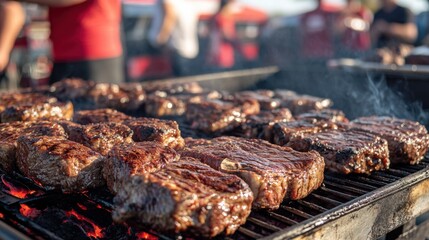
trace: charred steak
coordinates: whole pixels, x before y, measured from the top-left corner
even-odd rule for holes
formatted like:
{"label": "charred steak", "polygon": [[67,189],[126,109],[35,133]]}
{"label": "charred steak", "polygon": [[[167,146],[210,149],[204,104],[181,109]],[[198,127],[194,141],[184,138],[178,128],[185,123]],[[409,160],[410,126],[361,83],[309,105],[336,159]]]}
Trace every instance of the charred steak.
{"label": "charred steak", "polygon": [[58,124],[45,121],[41,121],[39,122],[18,122],[6,123],[0,124],[0,166],[4,171],[9,172],[13,171],[16,167],[16,156],[17,139],[21,136],[30,136],[34,137],[41,136],[52,136],[65,137],[67,136],[63,128]]}
{"label": "charred steak", "polygon": [[295,151],[288,147],[281,147],[262,140],[255,140],[232,137],[222,137],[209,140],[187,141],[188,147],[181,151],[182,156],[186,156],[193,157],[219,171],[236,175],[243,179],[251,188],[255,198],[253,204],[253,208],[262,208],[277,209],[284,198],[299,199],[306,197],[312,191],[320,186],[323,181],[323,174],[325,165],[323,159],[317,152],[313,151],[305,153]]}
{"label": "charred steak", "polygon": [[74,109],[72,103],[68,102],[67,103],[57,102],[52,103],[31,103],[19,105],[15,105],[8,107],[0,114],[1,122],[3,123],[15,121],[24,121],[47,120],[71,120],[73,116]]}
{"label": "charred steak", "polygon": [[369,133],[353,130],[347,130],[345,131],[331,131],[315,133],[310,133],[295,137],[291,139],[287,146],[289,146],[298,151],[308,151],[313,150],[317,151],[325,158],[326,168],[329,170],[346,174],[353,173],[369,173],[376,170],[381,170],[388,169],[390,164],[387,141]]}
{"label": "charred steak", "polygon": [[259,114],[246,117],[245,122],[231,132],[232,135],[248,138],[257,138],[266,140],[271,142],[273,137],[273,125],[278,122],[284,122],[291,121],[293,118],[291,113],[288,109],[284,108],[281,108],[268,111],[261,111]]}
{"label": "charred steak", "polygon": [[404,163],[409,164],[417,164],[424,156],[428,150],[429,146],[429,136],[426,128],[417,122],[407,120],[391,118],[392,117],[378,117],[374,116],[372,117],[365,117],[354,120],[351,124],[351,128],[357,130],[374,134],[382,138],[387,140],[390,153],[390,159],[392,164]]}
{"label": "charred steak", "polygon": [[281,100],[281,106],[290,109],[294,116],[296,115],[314,110],[320,110],[328,108],[333,105],[332,101],[330,99],[320,98],[312,96],[304,95],[300,95],[292,91],[286,90],[276,90],[273,98],[277,98]]}
{"label": "charred steak", "polygon": [[153,142],[141,142],[139,143],[124,145],[119,145],[114,147],[110,152],[104,165],[103,172],[104,177],[107,181],[107,185],[112,193],[116,193],[120,188],[121,190],[124,181],[127,182],[131,175],[142,174],[153,172],[158,170],[170,163],[179,160],[179,155],[172,149]]}
{"label": "charred steak", "polygon": [[102,166],[104,159],[102,155],[78,143],[66,139],[62,137],[51,137],[45,136],[39,137],[23,136],[18,138],[17,149],[17,165],[19,169],[25,176],[30,178],[41,185],[47,188],[60,189],[64,192],[82,191],[91,188],[98,187],[104,184],[104,180],[101,173]]}
{"label": "charred steak", "polygon": [[296,116],[297,121],[298,120],[306,120],[312,122],[322,121],[326,121],[338,123],[348,123],[349,121],[345,116],[344,112],[340,111],[341,110],[328,109],[324,109],[319,111],[314,110],[307,113],[303,113]]}
{"label": "charred steak", "polygon": [[113,109],[110,109],[106,108],[108,109],[87,110],[77,111],[74,116],[74,122],[81,124],[101,123],[104,122],[115,122],[120,123],[126,120],[131,118],[131,117],[123,113]]}
{"label": "charred steak", "polygon": [[133,134],[133,131],[125,125],[118,123],[102,123],[82,125],[67,121],[58,122],[64,127],[68,135],[68,139],[82,144],[90,148],[95,151],[100,153],[105,156],[108,154],[112,147],[116,145],[125,144],[129,144],[133,142],[132,138]]}
{"label": "charred steak", "polygon": [[347,128],[347,125],[339,124],[334,122],[321,120],[317,121],[314,119],[307,119],[303,120],[299,120],[287,122],[283,122],[275,123],[272,130],[273,138],[274,143],[282,146],[287,144],[292,138],[302,136],[309,133],[315,133],[327,131]]}
{"label": "charred steak", "polygon": [[124,121],[123,123],[131,129],[134,133],[133,140],[137,142],[150,141],[154,141],[166,146],[177,149],[184,147],[184,141],[182,137],[180,131],[179,126],[176,121],[168,120],[163,120],[151,118],[141,118],[135,118]]}
{"label": "charred steak", "polygon": [[177,232],[187,232],[206,238],[213,237],[223,232],[228,235],[234,233],[240,225],[245,223],[247,217],[250,213],[253,198],[251,190],[241,179],[235,176],[217,171],[202,163],[191,158],[183,158],[179,162],[171,163],[161,170],[153,173],[133,176],[119,191],[114,200],[116,205],[113,214],[113,218],[116,222],[138,224],[156,229],[160,231]]}

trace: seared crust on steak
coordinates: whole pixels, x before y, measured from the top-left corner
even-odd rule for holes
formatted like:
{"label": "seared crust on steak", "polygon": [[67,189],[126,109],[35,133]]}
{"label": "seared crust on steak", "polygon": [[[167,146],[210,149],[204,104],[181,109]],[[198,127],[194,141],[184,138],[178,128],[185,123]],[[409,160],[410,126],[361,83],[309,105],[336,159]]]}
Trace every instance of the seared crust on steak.
{"label": "seared crust on steak", "polygon": [[184,141],[181,136],[181,132],[178,124],[176,121],[168,120],[163,120],[152,118],[145,118],[135,118],[124,121],[123,124],[127,125],[134,133],[133,140],[137,142],[150,141],[154,141],[161,144],[175,149],[181,149],[184,145]]}
{"label": "seared crust on steak", "polygon": [[171,163],[161,170],[153,173],[133,176],[119,191],[114,200],[116,206],[113,212],[113,219],[117,222],[143,225],[165,232],[188,232],[198,236],[207,237],[213,237],[223,232],[228,235],[233,234],[241,224],[245,223],[247,217],[250,213],[253,198],[252,193],[248,186],[238,177],[217,171],[202,163],[191,158],[183,158],[179,162]]}
{"label": "seared crust on steak", "polygon": [[74,122],[81,124],[101,123],[104,122],[115,122],[120,123],[126,120],[131,119],[131,117],[123,113],[116,110],[107,108],[102,108],[104,109],[91,110],[87,110],[77,111],[74,116]]}
{"label": "seared crust on steak", "polygon": [[288,145],[294,149],[300,151],[308,151],[313,150],[317,151],[325,158],[326,168],[329,170],[346,174],[353,173],[369,173],[373,171],[388,169],[390,164],[387,141],[369,133],[353,130],[348,130],[344,131],[330,131],[306,134],[292,138]]}
{"label": "seared crust on steak", "polygon": [[64,101],[83,99],[87,96],[88,92],[93,86],[95,83],[90,81],[86,81],[81,79],[75,78],[71,78],[69,79],[65,79],[55,83],[50,87],[50,92],[56,97]]}
{"label": "seared crust on steak", "polygon": [[317,133],[326,131],[342,129],[346,129],[348,127],[343,124],[339,124],[334,122],[321,120],[319,121],[314,121],[314,119],[304,119],[306,120],[301,120],[286,122],[279,122],[274,124],[272,129],[273,137],[273,143],[282,146],[287,144],[292,138],[302,136],[305,134],[313,133]]}
{"label": "seared crust on steak", "polygon": [[1,122],[3,123],[15,121],[24,121],[47,120],[72,120],[74,108],[71,102],[64,103],[58,102],[53,103],[30,103],[23,105],[15,105],[8,107],[0,114]]}
{"label": "seared crust on steak", "polygon": [[25,176],[30,178],[44,187],[56,189],[60,189],[64,192],[82,191],[91,188],[99,187],[105,183],[101,173],[104,157],[100,154],[78,143],[59,137],[50,137],[46,136],[38,137],[33,137],[23,136],[18,138],[17,147],[17,165],[19,169]]}
{"label": "seared crust on steak", "polygon": [[187,140],[187,147],[181,152],[182,156],[186,156],[193,157],[207,164],[213,168],[220,171],[236,175],[243,179],[251,188],[255,199],[253,205],[254,208],[262,208],[277,209],[285,197],[292,199],[300,199],[306,196],[313,190],[319,187],[323,181],[323,173],[325,165],[323,159],[317,152],[313,151],[306,153],[299,152],[287,147],[281,147],[262,140],[255,140],[232,137],[222,137],[211,140]]}
{"label": "seared crust on steak", "polygon": [[324,109],[319,111],[314,110],[306,113],[299,114],[296,118],[298,120],[304,120],[312,122],[325,121],[339,123],[348,123],[349,121],[345,116],[344,112],[340,111],[341,110],[328,109]]}
{"label": "seared crust on steak", "polygon": [[104,177],[107,181],[107,185],[112,193],[115,193],[122,188],[124,182],[127,182],[130,177],[137,174],[143,174],[156,171],[164,167],[170,163],[178,160],[180,156],[173,149],[166,147],[154,142],[142,142],[138,143],[125,145],[119,145],[114,147],[110,152],[104,165],[103,172]]}
{"label": "seared crust on steak", "polygon": [[132,130],[123,124],[111,122],[112,123],[102,123],[82,125],[67,121],[58,122],[64,127],[68,135],[68,139],[82,144],[103,155],[107,155],[113,146],[123,144],[129,144],[133,142],[132,138],[133,134]]}
{"label": "seared crust on steak", "polygon": [[58,124],[45,121],[41,121],[39,122],[16,122],[6,123],[0,124],[0,166],[4,171],[8,172],[12,172],[16,167],[16,153],[17,139],[21,136],[30,136],[34,137],[41,136],[52,136],[65,137],[67,136],[63,128]]}
{"label": "seared crust on steak", "polygon": [[373,116],[371,117],[365,117],[359,118],[351,122],[351,128],[354,129],[374,134],[382,138],[387,140],[389,146],[390,156],[390,160],[392,164],[397,164],[401,163],[410,164],[418,164],[419,162],[424,156],[428,150],[429,146],[429,136],[426,128],[417,122],[410,121],[410,120],[399,119],[388,117],[379,117]]}
{"label": "seared crust on steak", "polygon": [[300,95],[295,92],[287,90],[276,90],[273,98],[277,98],[281,100],[281,107],[289,108],[294,115],[296,115],[314,110],[320,110],[325,109],[330,107],[334,104],[330,99],[322,98],[306,95]]}

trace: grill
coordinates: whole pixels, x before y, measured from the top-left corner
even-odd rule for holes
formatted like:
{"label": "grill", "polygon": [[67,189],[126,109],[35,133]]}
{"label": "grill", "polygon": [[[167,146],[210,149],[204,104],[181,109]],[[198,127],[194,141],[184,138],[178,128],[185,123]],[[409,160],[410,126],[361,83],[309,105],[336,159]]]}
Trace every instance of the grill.
{"label": "grill", "polygon": [[[342,239],[348,236],[358,239],[363,238],[377,238],[401,226],[429,210],[429,159],[427,156],[418,166],[399,166],[383,172],[375,172],[368,176],[356,175],[346,176],[330,173],[325,174],[324,184],[305,199],[297,201],[285,201],[277,211],[253,211],[246,222],[233,236],[217,238],[222,239]],[[177,236],[151,231],[138,232],[125,226],[113,224],[111,220],[112,196],[103,188],[77,195],[68,195],[44,189],[19,174],[7,175],[1,171],[0,216],[4,223],[12,226],[23,234],[36,239],[76,239],[85,236],[89,239],[132,239],[137,236],[143,239],[182,239],[186,236]],[[10,234],[2,237],[6,239],[23,238],[16,231],[0,224],[0,229]],[[188,137],[209,137],[203,134],[191,131],[186,125],[182,123],[183,136]],[[74,229],[71,235],[69,229]]]}
{"label": "grill", "polygon": [[[352,175],[346,176],[326,172],[323,185],[306,198],[298,201],[284,201],[279,209],[272,211],[253,211],[244,225],[232,236],[220,236],[215,239],[367,239],[376,239],[385,235],[387,239],[419,239],[415,236],[428,236],[429,222],[414,220],[419,216],[429,211],[429,155],[419,165],[411,166],[405,165],[392,167],[389,171],[375,172],[370,175]],[[131,227],[114,224],[111,219],[111,211],[113,204],[112,195],[105,189],[96,189],[80,194],[65,195],[59,192],[45,189],[17,173],[8,175],[0,171],[0,239],[137,239],[191,239],[185,236],[156,232],[150,229],[137,230]],[[175,118],[179,123],[183,137],[207,138],[211,136],[191,129],[181,118]],[[238,77],[245,78],[244,74],[238,73]],[[261,76],[270,71],[261,71]]]}

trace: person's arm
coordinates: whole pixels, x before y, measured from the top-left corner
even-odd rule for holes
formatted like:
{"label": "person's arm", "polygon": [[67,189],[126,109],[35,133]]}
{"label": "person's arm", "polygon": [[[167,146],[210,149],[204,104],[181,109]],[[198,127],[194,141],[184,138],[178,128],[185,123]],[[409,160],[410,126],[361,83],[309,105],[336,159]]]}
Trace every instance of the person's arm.
{"label": "person's arm", "polygon": [[25,19],[25,15],[24,11],[19,3],[15,2],[4,2],[0,4],[0,72],[4,70],[9,60],[9,56],[12,49],[15,41],[24,23]]}
{"label": "person's arm", "polygon": [[85,2],[87,0],[15,0],[15,1],[31,3],[39,4],[41,5],[55,7],[62,7],[74,5]]}
{"label": "person's arm", "polygon": [[384,33],[387,35],[397,39],[403,42],[410,43],[414,43],[415,40],[417,36],[417,28],[415,24],[414,23],[410,23],[402,24],[390,23],[392,24],[389,24]]}
{"label": "person's arm", "polygon": [[160,46],[161,45],[165,44],[168,40],[173,30],[176,23],[176,19],[177,17],[173,4],[167,1],[164,1],[163,6],[164,13],[164,17],[160,31],[157,37],[157,42]]}

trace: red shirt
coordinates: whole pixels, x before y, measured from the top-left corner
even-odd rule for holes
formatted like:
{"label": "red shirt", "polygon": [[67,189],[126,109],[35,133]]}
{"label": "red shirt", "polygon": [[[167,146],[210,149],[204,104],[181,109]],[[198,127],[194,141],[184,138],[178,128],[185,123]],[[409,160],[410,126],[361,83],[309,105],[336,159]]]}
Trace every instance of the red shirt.
{"label": "red shirt", "polygon": [[49,19],[51,26],[51,40],[53,44],[53,53],[55,61],[69,61],[92,60],[118,57],[122,54],[122,50],[120,38],[121,4],[119,0],[88,0],[80,4],[66,7],[53,7],[49,8]]}
{"label": "red shirt", "polygon": [[224,16],[220,14],[215,16],[213,26],[212,33],[218,33],[211,36],[211,50],[209,54],[209,63],[219,67],[228,68],[233,67],[235,63],[235,58],[234,47],[232,43],[224,39],[223,35],[228,35],[229,37],[234,39],[236,35],[235,23],[233,16]]}
{"label": "red shirt", "polygon": [[334,41],[331,27],[333,22],[332,23],[333,13],[325,11],[321,9],[317,9],[303,15],[301,19],[301,34],[302,40],[301,51],[304,57],[311,58],[325,58],[332,57],[334,53],[334,47],[333,45]]}
{"label": "red shirt", "polygon": [[[371,47],[371,43],[369,31],[365,30],[357,31],[359,30],[354,30],[350,28],[346,28],[346,30],[343,35],[342,38],[342,42],[345,48],[352,50],[363,51],[367,50]],[[360,10],[355,13],[350,17],[353,17],[362,21],[365,23],[369,24],[371,21],[371,16],[369,12],[365,8],[361,8]]]}

